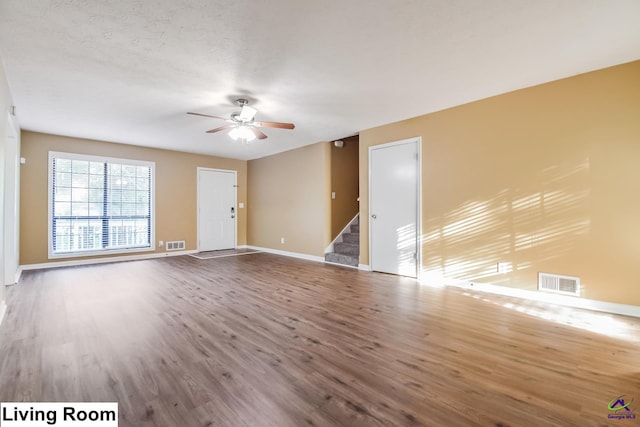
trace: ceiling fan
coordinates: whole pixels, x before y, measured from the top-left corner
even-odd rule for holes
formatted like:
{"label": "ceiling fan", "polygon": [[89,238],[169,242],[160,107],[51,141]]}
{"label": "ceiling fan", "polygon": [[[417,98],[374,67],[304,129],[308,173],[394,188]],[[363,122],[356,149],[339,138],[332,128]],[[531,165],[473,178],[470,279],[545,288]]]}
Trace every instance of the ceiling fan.
{"label": "ceiling fan", "polygon": [[253,120],[258,110],[248,106],[248,99],[240,98],[235,101],[242,109],[232,113],[229,119],[221,117],[206,114],[191,112],[187,112],[187,114],[223,120],[231,124],[226,125],[206,131],[206,133],[213,133],[225,130],[230,128],[229,136],[235,140],[240,140],[244,142],[250,142],[256,138],[261,139],[267,138],[267,135],[257,128],[266,127],[286,129],[294,129],[295,125],[291,123],[272,122],[264,121],[257,121]]}

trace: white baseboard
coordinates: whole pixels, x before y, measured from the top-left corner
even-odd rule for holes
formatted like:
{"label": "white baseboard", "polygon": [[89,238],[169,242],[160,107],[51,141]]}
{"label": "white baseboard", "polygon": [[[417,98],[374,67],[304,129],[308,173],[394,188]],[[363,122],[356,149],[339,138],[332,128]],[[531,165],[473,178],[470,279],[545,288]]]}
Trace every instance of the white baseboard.
{"label": "white baseboard", "polygon": [[368,265],[363,264],[359,264],[358,267],[359,270],[368,271],[372,271],[370,266]]}
{"label": "white baseboard", "polygon": [[17,270],[15,275],[14,284],[17,284],[19,281],[21,277],[23,270],[22,266],[19,266]]}
{"label": "white baseboard", "polygon": [[279,250],[275,249],[259,247],[250,245],[247,245],[247,248],[250,249],[268,253],[270,253],[284,256],[301,259],[317,262],[325,262],[323,257],[293,252]]}
{"label": "white baseboard", "polygon": [[7,308],[5,301],[0,301],[0,325],[1,325],[5,315]]}
{"label": "white baseboard", "polygon": [[564,306],[584,309],[634,317],[640,317],[640,306],[636,306],[589,299],[579,297],[553,294],[544,292],[527,290],[483,283],[473,283],[460,281],[456,283],[447,283],[447,285],[471,290],[519,298]]}
{"label": "white baseboard", "polygon": [[197,250],[185,250],[183,251],[178,251],[155,253],[136,255],[122,256],[106,257],[102,258],[82,259],[62,261],[47,262],[45,263],[21,265],[19,268],[20,272],[28,270],[33,270],[49,268],[53,268],[85,265],[107,263],[127,261],[140,260],[186,255],[197,253]]}

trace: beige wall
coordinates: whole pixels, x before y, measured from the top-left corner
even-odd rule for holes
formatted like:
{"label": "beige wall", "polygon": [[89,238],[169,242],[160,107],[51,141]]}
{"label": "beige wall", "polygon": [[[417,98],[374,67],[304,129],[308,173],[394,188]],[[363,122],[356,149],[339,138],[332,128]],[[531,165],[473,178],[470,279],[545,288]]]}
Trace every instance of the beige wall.
{"label": "beige wall", "polygon": [[344,144],[341,148],[335,147],[333,143],[330,144],[331,150],[331,191],[336,193],[336,197],[331,202],[331,240],[335,239],[340,232],[358,212],[359,206],[357,199],[359,188],[358,177],[359,161],[358,136],[351,137],[342,139]]}
{"label": "beige wall", "polygon": [[[238,188],[237,203],[246,203],[247,187],[246,161],[236,160],[91,140],[81,139],[31,132],[22,132],[22,155],[27,161],[21,170],[21,227],[20,256],[22,265],[48,262],[47,256],[47,223],[48,151],[58,151],[138,160],[153,161],[156,165],[155,207],[156,219],[156,241],[186,240],[186,250],[197,249],[197,167],[203,167],[232,170],[237,170]],[[238,245],[246,245],[246,209],[238,209]],[[156,252],[164,252],[164,248],[157,247]]]}
{"label": "beige wall", "polygon": [[[360,132],[361,244],[360,262],[368,265],[368,148],[374,145],[418,136],[422,136],[422,266],[426,276],[486,282],[527,289],[536,289],[538,271],[582,277],[583,297],[640,306],[640,61],[630,63],[514,92],[408,120]],[[512,262],[514,270],[511,274],[496,274],[496,263]]]}
{"label": "beige wall", "polygon": [[[248,162],[248,244],[255,246],[323,257],[325,248],[330,242],[330,146],[328,142],[322,142]],[[285,238],[285,243],[281,244],[281,237]]]}

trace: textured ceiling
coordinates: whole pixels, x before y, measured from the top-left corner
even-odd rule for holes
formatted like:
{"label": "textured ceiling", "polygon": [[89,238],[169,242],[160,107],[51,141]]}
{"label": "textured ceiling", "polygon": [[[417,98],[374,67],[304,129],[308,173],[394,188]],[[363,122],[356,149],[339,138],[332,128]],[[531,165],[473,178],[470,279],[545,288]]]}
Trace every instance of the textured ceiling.
{"label": "textured ceiling", "polygon": [[[375,0],[269,0],[127,0],[0,0],[0,49],[22,129],[244,159],[256,158],[312,143],[350,136],[362,130],[505,92],[625,62],[640,59],[640,1],[636,0]],[[231,101],[242,94],[259,110],[256,120],[295,122],[296,130],[264,129],[270,138],[247,145],[232,142],[225,133],[204,134],[224,122],[184,114],[191,111],[227,117],[236,109]]]}

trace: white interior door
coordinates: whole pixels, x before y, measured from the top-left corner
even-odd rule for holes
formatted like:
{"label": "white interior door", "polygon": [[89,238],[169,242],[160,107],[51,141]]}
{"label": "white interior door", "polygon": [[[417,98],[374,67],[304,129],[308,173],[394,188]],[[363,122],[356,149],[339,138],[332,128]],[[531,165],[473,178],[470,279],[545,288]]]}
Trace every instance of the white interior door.
{"label": "white interior door", "polygon": [[418,237],[419,211],[419,138],[371,147],[369,151],[370,169],[370,219],[370,262],[371,270],[406,276],[417,277],[419,253]]}
{"label": "white interior door", "polygon": [[198,168],[198,251],[206,251],[226,249],[232,249],[236,247],[236,224],[237,217],[236,194],[236,171],[232,171]]}

